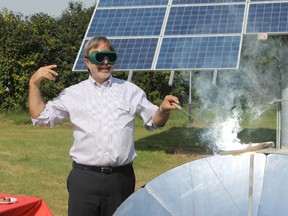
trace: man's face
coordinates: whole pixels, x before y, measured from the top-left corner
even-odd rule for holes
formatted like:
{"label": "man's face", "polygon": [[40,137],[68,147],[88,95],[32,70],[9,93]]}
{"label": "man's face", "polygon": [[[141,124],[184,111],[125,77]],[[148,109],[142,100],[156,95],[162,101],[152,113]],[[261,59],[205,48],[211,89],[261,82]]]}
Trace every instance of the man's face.
{"label": "man's face", "polygon": [[[94,64],[87,59],[85,57],[84,61],[87,67],[89,68],[91,75],[94,79],[96,81],[101,84],[107,81],[113,71],[114,67],[111,63],[110,65],[107,60],[103,60],[105,61],[101,64]],[[106,43],[102,42],[101,42],[97,48],[93,48],[89,50],[89,55],[93,52],[106,51],[110,51],[109,47]]]}

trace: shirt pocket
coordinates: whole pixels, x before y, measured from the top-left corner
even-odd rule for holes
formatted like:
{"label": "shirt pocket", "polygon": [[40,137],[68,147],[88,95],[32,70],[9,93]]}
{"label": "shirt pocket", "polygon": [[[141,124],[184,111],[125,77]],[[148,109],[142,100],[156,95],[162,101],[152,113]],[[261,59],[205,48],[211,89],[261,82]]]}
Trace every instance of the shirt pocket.
{"label": "shirt pocket", "polygon": [[130,127],[134,127],[134,115],[133,108],[131,105],[131,104],[120,102],[119,101],[116,105],[116,119],[115,123],[121,127],[121,128]]}

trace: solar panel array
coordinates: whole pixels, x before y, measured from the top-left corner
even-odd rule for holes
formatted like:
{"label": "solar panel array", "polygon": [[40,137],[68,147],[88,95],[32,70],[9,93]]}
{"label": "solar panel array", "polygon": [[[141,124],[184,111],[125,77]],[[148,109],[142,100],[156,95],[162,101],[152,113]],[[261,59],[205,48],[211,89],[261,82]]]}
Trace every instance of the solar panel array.
{"label": "solar panel array", "polygon": [[230,69],[238,68],[243,35],[246,34],[256,34],[260,33],[279,34],[288,32],[288,0],[261,1],[259,0],[149,0],[145,1],[141,0],[99,0],[97,4],[73,68],[74,71],[87,71],[86,67],[83,60],[83,48],[87,41],[94,36],[103,35],[107,37],[111,40],[117,51],[118,55],[118,61],[115,65],[115,70],[121,71],[162,70],[187,70]]}

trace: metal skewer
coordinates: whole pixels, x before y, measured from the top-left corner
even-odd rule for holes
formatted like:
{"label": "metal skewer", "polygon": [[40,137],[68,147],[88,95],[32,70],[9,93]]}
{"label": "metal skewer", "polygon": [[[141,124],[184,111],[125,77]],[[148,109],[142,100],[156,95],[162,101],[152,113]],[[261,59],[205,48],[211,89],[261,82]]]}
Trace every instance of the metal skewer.
{"label": "metal skewer", "polygon": [[173,105],[179,110],[183,112],[189,116],[193,118],[193,116],[185,110],[184,111],[183,107],[173,102],[171,104]]}
{"label": "metal skewer", "polygon": [[264,149],[270,148],[274,148],[275,147],[275,143],[271,141],[267,142],[257,143],[244,144],[243,149],[239,149],[225,150],[219,150],[217,153],[217,154],[222,155],[237,155],[248,152],[253,152],[258,151]]}
{"label": "metal skewer", "polygon": [[278,103],[287,102],[288,100],[277,99],[273,99],[275,100],[269,102],[268,104],[274,104]]}

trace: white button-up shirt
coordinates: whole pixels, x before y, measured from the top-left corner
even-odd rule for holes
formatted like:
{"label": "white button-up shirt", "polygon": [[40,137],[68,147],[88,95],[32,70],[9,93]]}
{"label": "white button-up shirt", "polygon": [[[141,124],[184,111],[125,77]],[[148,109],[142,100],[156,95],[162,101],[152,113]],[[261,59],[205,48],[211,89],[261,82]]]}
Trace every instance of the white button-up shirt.
{"label": "white button-up shirt", "polygon": [[46,104],[45,108],[37,119],[32,119],[34,125],[46,125],[53,127],[55,123],[69,116],[74,130],[73,134],[74,138],[74,142],[70,150],[70,155],[75,162],[83,164],[101,166],[105,165],[118,166],[126,164],[132,161],[136,156],[134,145],[134,117],[136,115],[142,119],[147,129],[155,129],[152,118],[158,107],[147,100],[145,92],[133,83],[112,77],[105,83],[101,85],[97,84],[90,75],[89,79],[64,89],[59,96]]}

